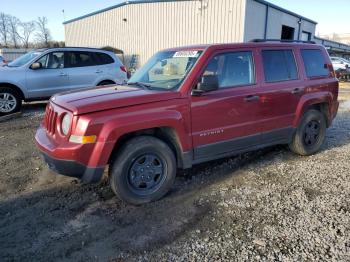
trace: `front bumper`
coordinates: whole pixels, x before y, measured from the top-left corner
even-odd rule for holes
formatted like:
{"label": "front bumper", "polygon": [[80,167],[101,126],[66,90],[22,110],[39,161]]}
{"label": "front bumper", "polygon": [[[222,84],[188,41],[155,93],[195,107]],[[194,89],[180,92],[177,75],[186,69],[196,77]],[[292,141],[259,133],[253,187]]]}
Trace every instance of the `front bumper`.
{"label": "front bumper", "polygon": [[84,165],[75,161],[67,160],[56,159],[42,152],[43,157],[46,163],[51,170],[59,174],[67,176],[74,177],[80,179],[84,182],[89,183],[98,183],[101,179],[105,168],[101,167],[92,168]]}
{"label": "front bumper", "polygon": [[69,143],[65,143],[57,144],[54,139],[48,136],[44,127],[40,126],[36,133],[35,138],[36,144],[38,148],[41,152],[45,161],[51,170],[57,173],[68,176],[78,178],[87,183],[96,183],[100,181],[102,177],[104,170],[105,165],[97,165],[91,166],[83,163],[88,163],[93,151],[93,145],[91,144],[84,146],[80,145],[76,145]]}

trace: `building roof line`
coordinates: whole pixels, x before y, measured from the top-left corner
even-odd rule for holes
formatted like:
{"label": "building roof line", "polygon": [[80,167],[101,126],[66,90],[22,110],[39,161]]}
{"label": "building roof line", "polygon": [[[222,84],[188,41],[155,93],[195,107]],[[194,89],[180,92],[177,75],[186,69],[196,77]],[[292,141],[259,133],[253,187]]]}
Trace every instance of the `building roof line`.
{"label": "building roof line", "polygon": [[327,42],[333,44],[334,44],[341,48],[343,47],[347,49],[349,52],[350,48],[350,45],[343,43],[332,40],[326,39],[327,38],[315,37],[317,36],[313,37],[317,40],[321,41],[324,46]]}
{"label": "building roof line", "polygon": [[288,10],[284,8],[278,6],[267,1],[263,0],[252,0],[254,1],[265,5],[272,8],[283,12],[291,15],[298,18],[309,22],[314,24],[318,24],[319,23],[315,21],[300,15],[294,12]]}
{"label": "building roof line", "polygon": [[[115,5],[84,15],[64,22],[63,24],[68,24],[88,17],[114,9],[122,7],[127,5],[134,4],[138,4],[159,3],[166,2],[193,1],[197,1],[195,0],[145,0],[136,0],[132,1],[126,1],[119,4]],[[308,18],[302,16],[298,14],[273,4],[264,0],[252,0],[254,1],[263,4],[267,6],[283,12],[298,18],[302,20],[304,20],[314,24],[318,23]]]}

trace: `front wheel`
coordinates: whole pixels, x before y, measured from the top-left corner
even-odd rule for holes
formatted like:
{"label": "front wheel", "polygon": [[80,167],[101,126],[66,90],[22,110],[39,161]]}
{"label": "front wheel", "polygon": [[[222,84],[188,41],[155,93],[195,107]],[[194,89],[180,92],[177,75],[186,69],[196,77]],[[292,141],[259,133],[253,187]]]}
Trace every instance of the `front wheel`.
{"label": "front wheel", "polygon": [[324,114],[317,110],[311,109],[304,114],[296,131],[292,141],[289,145],[290,149],[297,154],[305,156],[314,154],[320,149],[325,139],[326,131],[326,120]]}
{"label": "front wheel", "polygon": [[14,113],[18,112],[21,108],[22,102],[22,100],[20,96],[16,91],[11,88],[7,87],[0,87],[0,116]]}
{"label": "front wheel", "polygon": [[124,201],[131,204],[137,205],[154,201],[159,199],[167,193],[173,185],[176,175],[176,162],[174,154],[167,144],[157,138],[149,136],[141,136],[132,139],[126,143],[112,160],[110,172],[110,182],[112,189],[117,196]]}

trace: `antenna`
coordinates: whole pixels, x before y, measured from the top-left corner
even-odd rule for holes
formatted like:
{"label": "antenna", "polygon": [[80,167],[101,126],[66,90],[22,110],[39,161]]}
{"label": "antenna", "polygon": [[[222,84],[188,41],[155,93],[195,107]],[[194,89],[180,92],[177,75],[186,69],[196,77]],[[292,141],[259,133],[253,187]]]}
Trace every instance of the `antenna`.
{"label": "antenna", "polygon": [[65,11],[66,10],[62,9],[63,21],[66,22]]}

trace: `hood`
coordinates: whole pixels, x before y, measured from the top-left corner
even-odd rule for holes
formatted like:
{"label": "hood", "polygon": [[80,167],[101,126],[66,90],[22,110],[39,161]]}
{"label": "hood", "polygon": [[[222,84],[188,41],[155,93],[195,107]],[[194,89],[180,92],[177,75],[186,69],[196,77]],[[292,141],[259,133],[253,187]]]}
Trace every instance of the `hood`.
{"label": "hood", "polygon": [[88,89],[74,91],[58,94],[52,97],[51,101],[57,105],[71,111],[74,115],[78,115],[117,108],[141,104],[161,101],[173,99],[180,97],[180,93],[176,92],[146,90],[129,86],[121,86],[96,87]]}
{"label": "hood", "polygon": [[0,74],[7,74],[8,72],[21,70],[23,68],[21,67],[14,67],[4,66],[0,65]]}

